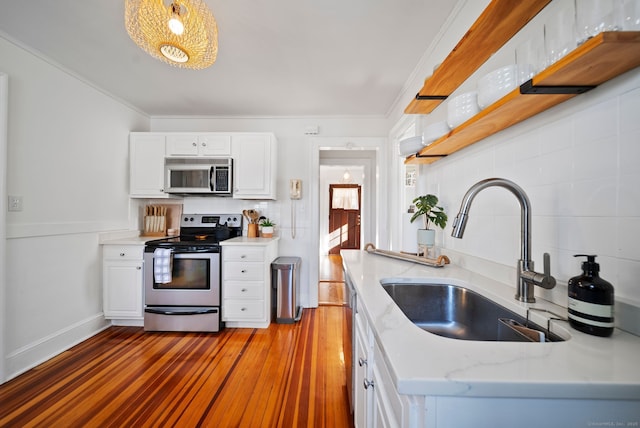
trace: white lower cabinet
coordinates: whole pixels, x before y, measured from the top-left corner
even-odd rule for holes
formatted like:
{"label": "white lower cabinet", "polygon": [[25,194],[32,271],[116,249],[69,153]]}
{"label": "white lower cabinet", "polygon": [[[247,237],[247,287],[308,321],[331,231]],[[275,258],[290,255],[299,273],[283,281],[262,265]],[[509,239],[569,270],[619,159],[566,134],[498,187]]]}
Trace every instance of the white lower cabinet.
{"label": "white lower cabinet", "polygon": [[372,377],[371,365],[373,364],[373,354],[371,348],[371,333],[369,329],[368,324],[362,315],[354,313],[355,336],[353,339],[355,342],[355,352],[353,356],[353,367],[355,367],[354,382],[354,424],[355,428],[363,428],[372,426],[373,416],[372,412],[373,400],[372,394],[373,390],[370,384]]}
{"label": "white lower cabinet", "polygon": [[356,311],[354,315],[355,332],[355,351],[353,364],[356,368],[354,383],[354,428],[402,427],[417,426],[415,416],[412,423],[411,412],[419,411],[425,407],[412,405],[411,397],[399,395],[395,387],[391,375],[385,363],[383,354],[376,342],[372,331],[364,315]]}
{"label": "white lower cabinet", "polygon": [[271,321],[271,286],[270,275],[271,263],[277,256],[277,241],[273,240],[263,245],[248,244],[242,245],[222,246],[222,319],[228,327],[267,328]]}
{"label": "white lower cabinet", "polygon": [[143,316],[143,245],[103,245],[103,311],[106,319],[122,319],[141,320]]}

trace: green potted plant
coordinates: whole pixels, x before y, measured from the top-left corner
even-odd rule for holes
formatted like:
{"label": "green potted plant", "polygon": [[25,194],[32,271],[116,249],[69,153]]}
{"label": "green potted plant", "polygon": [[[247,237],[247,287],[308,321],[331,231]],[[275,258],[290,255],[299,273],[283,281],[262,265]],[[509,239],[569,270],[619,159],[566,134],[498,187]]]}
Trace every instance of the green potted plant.
{"label": "green potted plant", "polygon": [[415,210],[413,215],[410,220],[411,223],[422,217],[424,226],[424,229],[418,229],[418,245],[432,247],[435,242],[435,230],[429,228],[429,224],[430,222],[443,229],[446,225],[448,218],[442,207],[438,206],[438,197],[432,194],[425,195],[419,196],[412,201],[415,205]]}
{"label": "green potted plant", "polygon": [[262,230],[262,237],[269,238],[273,237],[275,223],[273,223],[270,219],[266,218],[267,219],[262,220],[261,224]]}

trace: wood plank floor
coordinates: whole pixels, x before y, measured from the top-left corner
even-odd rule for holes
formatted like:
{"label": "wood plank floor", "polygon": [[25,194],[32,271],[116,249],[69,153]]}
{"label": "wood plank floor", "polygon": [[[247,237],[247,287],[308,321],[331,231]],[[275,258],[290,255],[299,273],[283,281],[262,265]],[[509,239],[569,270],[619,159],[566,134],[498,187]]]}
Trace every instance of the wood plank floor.
{"label": "wood plank floor", "polygon": [[267,329],[228,329],[216,334],[180,333],[146,333],[139,327],[112,327],[16,378],[0,386],[0,427],[144,427],[149,426],[214,427],[353,427],[347,395],[342,333],[346,323],[344,307],[326,306],[315,309],[305,309],[301,322],[292,325],[273,324]]}
{"label": "wood plank floor", "polygon": [[332,305],[343,306],[347,304],[347,299],[344,280],[344,276],[342,264],[342,259],[340,255],[328,255],[321,258],[319,272],[318,297],[318,301],[320,305]]}

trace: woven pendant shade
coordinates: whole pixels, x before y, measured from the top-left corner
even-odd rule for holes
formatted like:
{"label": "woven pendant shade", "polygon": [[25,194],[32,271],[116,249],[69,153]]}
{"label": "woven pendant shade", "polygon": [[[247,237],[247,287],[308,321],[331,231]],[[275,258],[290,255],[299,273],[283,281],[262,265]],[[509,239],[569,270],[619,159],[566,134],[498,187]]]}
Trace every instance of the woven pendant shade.
{"label": "woven pendant shade", "polygon": [[[125,0],[125,23],[128,34],[135,43],[148,53],[156,58],[175,66],[194,69],[202,69],[210,66],[215,62],[217,55],[217,25],[214,17],[203,0],[176,0],[172,1],[156,0]],[[181,34],[176,34],[169,29],[169,21],[173,18],[177,18],[182,24],[184,28]]]}

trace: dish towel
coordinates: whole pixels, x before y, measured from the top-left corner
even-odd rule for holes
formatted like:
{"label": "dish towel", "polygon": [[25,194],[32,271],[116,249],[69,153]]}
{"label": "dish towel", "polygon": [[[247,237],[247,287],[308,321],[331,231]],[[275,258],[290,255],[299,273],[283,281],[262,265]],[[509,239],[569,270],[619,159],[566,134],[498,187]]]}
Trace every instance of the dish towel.
{"label": "dish towel", "polygon": [[154,278],[156,283],[165,284],[172,282],[172,249],[158,248],[154,250]]}

